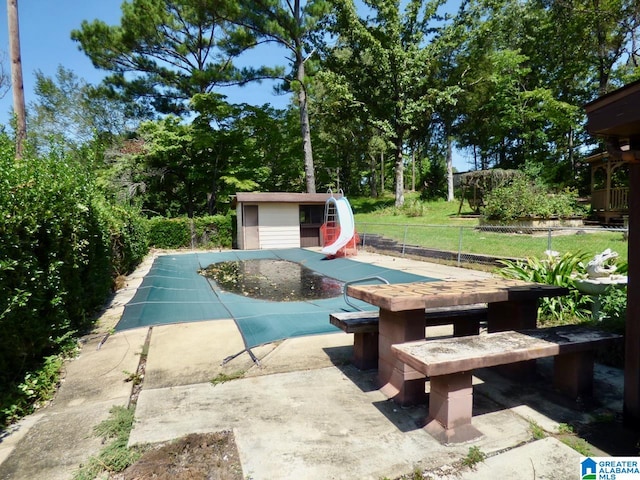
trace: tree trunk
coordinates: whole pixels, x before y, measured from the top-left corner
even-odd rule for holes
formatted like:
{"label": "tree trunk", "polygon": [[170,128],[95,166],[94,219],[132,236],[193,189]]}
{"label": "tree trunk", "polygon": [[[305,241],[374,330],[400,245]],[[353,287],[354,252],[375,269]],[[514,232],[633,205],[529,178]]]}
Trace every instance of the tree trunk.
{"label": "tree trunk", "polygon": [[416,176],[416,168],[415,153],[415,149],[413,145],[412,144],[411,151],[411,159],[412,173],[411,192],[415,192]]}
{"label": "tree trunk", "polygon": [[23,155],[24,142],[26,138],[26,113],[22,72],[18,12],[18,0],[7,0],[7,8],[11,65],[11,79],[13,95],[13,102],[16,125],[15,129],[16,153],[16,158],[20,159]]}
{"label": "tree trunk", "polygon": [[381,152],[381,163],[380,188],[381,194],[384,194],[385,186],[385,177],[384,170],[385,172],[384,156],[384,152]]}
{"label": "tree trunk", "polygon": [[395,207],[401,207],[404,203],[404,169],[403,156],[402,141],[401,137],[396,141],[395,156]]}
{"label": "tree trunk", "polygon": [[308,110],[308,100],[305,87],[305,74],[304,59],[302,55],[302,46],[301,44],[296,47],[296,55],[297,69],[296,78],[299,84],[298,96],[298,100],[300,112],[300,122],[303,147],[304,165],[307,193],[316,193],[315,172],[312,148]]}
{"label": "tree trunk", "polygon": [[446,157],[447,179],[447,201],[450,202],[454,201],[454,193],[453,176],[452,153],[452,137],[449,135],[447,135],[447,150]]}
{"label": "tree trunk", "polygon": [[194,213],[195,207],[194,209],[193,186],[191,181],[185,180],[186,185],[187,197],[187,215],[189,219],[193,219],[194,217]]}
{"label": "tree trunk", "polygon": [[378,198],[378,192],[376,184],[376,177],[377,163],[375,155],[370,153],[369,155],[370,161],[370,165],[371,173],[369,177],[370,194],[371,198]]}
{"label": "tree trunk", "polygon": [[571,168],[571,172],[573,177],[575,178],[576,172],[575,164],[574,159],[574,135],[573,128],[570,126],[568,134],[568,161]]}
{"label": "tree trunk", "polygon": [[211,191],[207,195],[207,207],[209,215],[214,215],[217,211],[216,205],[217,203],[217,197],[219,169],[218,168],[220,158],[217,153],[214,158],[213,165],[211,172]]}
{"label": "tree trunk", "polygon": [[474,170],[478,170],[478,164],[477,151],[477,147],[474,143],[473,147],[474,165]]}

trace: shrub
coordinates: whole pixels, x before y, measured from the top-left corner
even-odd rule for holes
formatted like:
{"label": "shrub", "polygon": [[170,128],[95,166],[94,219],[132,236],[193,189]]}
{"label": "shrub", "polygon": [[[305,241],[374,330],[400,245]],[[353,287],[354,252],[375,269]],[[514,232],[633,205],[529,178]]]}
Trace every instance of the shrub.
{"label": "shrub", "polygon": [[185,217],[172,219],[161,217],[154,217],[148,221],[148,239],[151,246],[158,248],[184,248],[195,246],[206,248],[231,248],[232,234],[232,215],[215,215],[190,219]]}
{"label": "shrub", "polygon": [[184,218],[169,219],[162,217],[153,217],[148,222],[148,240],[151,247],[168,249],[175,248],[184,248],[190,246],[190,232],[188,220]]}
{"label": "shrub", "polygon": [[543,187],[533,183],[525,177],[515,177],[510,184],[497,187],[485,196],[485,206],[481,212],[487,219],[507,221],[523,218],[565,218],[583,215],[585,210],[578,204],[577,192],[567,189],[562,192],[553,194]]}
{"label": "shrub", "polygon": [[468,201],[469,205],[475,213],[480,213],[480,209],[485,205],[485,195],[494,189],[510,183],[515,178],[521,178],[524,174],[519,170],[506,170],[495,168],[494,169],[474,171],[465,173],[460,175],[460,185],[461,189],[460,196],[464,196],[464,199]]}
{"label": "shrub", "polygon": [[[74,332],[83,331],[91,325],[95,309],[103,304],[112,287],[114,272],[129,268],[145,253],[146,246],[134,211],[127,211],[128,218],[122,218],[122,210],[107,205],[97,194],[86,167],[54,151],[43,157],[26,157],[19,162],[14,158],[12,142],[4,135],[0,135],[0,204],[2,208],[0,227],[0,363],[0,425],[7,420],[7,401],[22,403],[32,402],[30,382],[40,369],[51,370],[52,358],[65,348]],[[114,249],[121,252],[117,264],[111,260]]]}
{"label": "shrub", "polygon": [[221,215],[207,216],[194,218],[194,231],[195,241],[197,245],[203,248],[230,248],[232,243],[232,231],[233,233],[232,222],[233,218],[230,213],[225,216]]}
{"label": "shrub", "polygon": [[625,329],[627,300],[627,293],[626,288],[622,288],[615,286],[610,286],[600,298],[600,316],[599,320],[603,321],[607,321],[607,324],[612,326],[617,333],[624,333]]}
{"label": "shrub", "polygon": [[123,204],[112,204],[107,202],[101,197],[96,195],[94,204],[99,216],[102,230],[108,237],[108,242],[110,246],[110,254],[109,258],[113,277],[131,272],[140,262],[148,252],[147,223],[138,210]]}
{"label": "shrub", "polygon": [[427,210],[426,203],[416,198],[408,199],[401,208],[401,212],[405,214],[408,217],[420,217],[424,216]]}
{"label": "shrub", "polygon": [[[597,327],[601,329],[622,335],[626,335],[626,318],[627,296],[627,289],[614,286],[610,286],[600,298],[600,316],[597,320]],[[624,342],[619,342],[605,349],[599,350],[597,353],[596,360],[601,363],[619,368],[624,368]]]}

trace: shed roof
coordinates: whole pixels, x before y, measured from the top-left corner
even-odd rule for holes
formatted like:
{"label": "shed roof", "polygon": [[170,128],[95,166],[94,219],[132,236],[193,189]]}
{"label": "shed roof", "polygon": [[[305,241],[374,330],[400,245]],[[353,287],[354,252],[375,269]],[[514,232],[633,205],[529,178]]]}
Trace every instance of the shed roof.
{"label": "shed roof", "polygon": [[238,192],[232,199],[232,207],[234,207],[239,203],[286,203],[309,204],[324,204],[332,196],[339,198],[343,196],[341,194],[319,193],[313,194],[305,193],[283,192]]}

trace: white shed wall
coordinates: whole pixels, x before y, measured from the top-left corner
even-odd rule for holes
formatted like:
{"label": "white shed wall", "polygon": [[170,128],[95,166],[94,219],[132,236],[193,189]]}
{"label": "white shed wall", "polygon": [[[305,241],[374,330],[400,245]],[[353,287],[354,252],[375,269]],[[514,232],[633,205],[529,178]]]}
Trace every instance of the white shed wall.
{"label": "white shed wall", "polygon": [[299,205],[288,203],[275,203],[271,204],[259,204],[259,223],[260,249],[266,249],[291,248],[300,248],[300,234]]}
{"label": "white shed wall", "polygon": [[243,216],[243,209],[241,203],[236,210],[236,230],[237,248],[243,251],[245,242],[244,239]]}

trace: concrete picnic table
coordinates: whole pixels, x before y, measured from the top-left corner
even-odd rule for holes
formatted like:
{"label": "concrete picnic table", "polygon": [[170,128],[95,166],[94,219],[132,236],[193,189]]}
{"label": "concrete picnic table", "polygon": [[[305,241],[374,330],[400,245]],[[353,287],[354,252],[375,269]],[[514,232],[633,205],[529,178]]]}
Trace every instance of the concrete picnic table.
{"label": "concrete picnic table", "polygon": [[[380,307],[379,331],[378,379],[383,392],[402,405],[420,404],[425,401],[424,375],[403,363],[391,352],[391,345],[425,339],[425,308],[446,307],[487,303],[487,327],[489,332],[537,328],[538,301],[542,298],[569,294],[569,288],[502,278],[489,279],[420,282],[383,285],[351,285],[347,287],[347,295]],[[530,371],[536,366],[528,362],[506,366],[513,370],[519,370],[519,374]]]}

